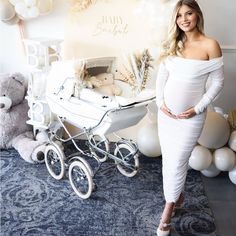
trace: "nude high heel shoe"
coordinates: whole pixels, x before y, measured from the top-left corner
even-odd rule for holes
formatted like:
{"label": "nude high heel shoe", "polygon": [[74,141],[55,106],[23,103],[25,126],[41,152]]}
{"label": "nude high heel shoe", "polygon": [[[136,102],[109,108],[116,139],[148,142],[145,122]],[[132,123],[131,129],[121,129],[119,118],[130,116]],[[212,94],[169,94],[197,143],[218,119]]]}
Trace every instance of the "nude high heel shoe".
{"label": "nude high heel shoe", "polygon": [[170,233],[170,229],[166,230],[162,230],[161,231],[160,226],[163,228],[170,228],[171,224],[172,223],[167,224],[169,223],[160,222],[160,224],[158,228],[157,229],[157,236],[168,236]]}

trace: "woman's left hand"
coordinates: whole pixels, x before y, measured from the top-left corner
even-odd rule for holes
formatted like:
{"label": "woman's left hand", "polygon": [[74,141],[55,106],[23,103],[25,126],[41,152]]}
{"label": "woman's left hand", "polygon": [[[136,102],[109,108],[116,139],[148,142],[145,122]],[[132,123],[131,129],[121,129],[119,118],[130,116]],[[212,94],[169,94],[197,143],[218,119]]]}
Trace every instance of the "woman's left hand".
{"label": "woman's left hand", "polygon": [[193,107],[192,107],[187,110],[183,112],[176,116],[178,120],[179,119],[187,119],[191,118],[196,115],[196,113]]}

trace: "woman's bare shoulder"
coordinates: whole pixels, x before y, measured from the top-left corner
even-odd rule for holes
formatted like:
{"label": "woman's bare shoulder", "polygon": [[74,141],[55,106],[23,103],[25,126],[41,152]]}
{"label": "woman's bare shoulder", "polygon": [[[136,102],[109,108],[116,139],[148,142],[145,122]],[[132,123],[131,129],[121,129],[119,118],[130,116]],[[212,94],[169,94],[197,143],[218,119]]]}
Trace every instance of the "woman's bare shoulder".
{"label": "woman's bare shoulder", "polygon": [[216,57],[221,57],[222,55],[221,49],[219,43],[218,44],[217,40],[207,37],[204,38],[204,43],[207,53],[209,57],[209,59],[218,58]]}

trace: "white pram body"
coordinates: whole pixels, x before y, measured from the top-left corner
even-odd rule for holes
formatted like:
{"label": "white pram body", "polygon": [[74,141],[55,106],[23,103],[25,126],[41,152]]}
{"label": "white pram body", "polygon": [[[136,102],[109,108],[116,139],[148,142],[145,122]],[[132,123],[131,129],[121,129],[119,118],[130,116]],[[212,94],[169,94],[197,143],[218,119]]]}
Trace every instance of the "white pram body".
{"label": "white pram body", "polygon": [[63,120],[81,129],[93,129],[94,134],[104,135],[110,133],[132,126],[136,124],[144,117],[147,112],[147,108],[141,103],[124,106],[116,106],[111,100],[111,105],[115,105],[110,107],[109,106],[105,107],[99,104],[93,103],[76,98],[72,97],[69,100],[65,99],[61,99],[60,97],[53,95],[47,97],[48,104],[52,112],[63,118]]}
{"label": "white pram body", "polygon": [[[57,130],[49,125],[50,141],[45,152],[45,162],[48,170],[52,177],[56,179],[62,179],[65,175],[66,168],[68,168],[70,184],[77,195],[84,199],[89,198],[94,188],[93,176],[94,177],[101,164],[109,158],[113,160],[120,173],[128,177],[133,177],[137,173],[139,168],[138,149],[136,144],[131,140],[120,138],[118,142],[115,142],[115,147],[111,151],[109,141],[105,135],[137,124],[147,113],[147,105],[155,99],[155,91],[151,90],[146,90],[133,97],[131,88],[123,82],[119,85],[124,85],[122,88],[122,96],[108,96],[100,93],[93,89],[83,88],[80,92],[79,97],[74,96],[75,81],[74,74],[74,61],[58,61],[53,64],[47,79],[46,98],[51,114],[52,123],[57,122],[69,138],[66,139],[58,134]],[[94,68],[99,67],[104,68],[106,72],[111,72],[114,65],[115,58],[105,58],[87,59],[86,64],[87,68]],[[71,140],[78,152],[68,156],[65,155],[63,143]],[[79,137],[84,134],[87,139],[87,149],[82,151],[75,139]],[[78,134],[72,136],[64,123],[68,123],[80,129]],[[88,161],[90,157],[97,160],[98,164],[97,171],[93,171]]]}
{"label": "white pram body", "polygon": [[[126,83],[119,83],[125,96],[105,96],[93,89],[84,88],[81,92],[79,98],[73,96],[74,82],[75,82],[74,75],[74,61],[61,62],[55,62],[48,77],[47,94],[46,92],[47,101],[51,111],[58,116],[62,117],[66,122],[70,123],[78,128],[85,129],[93,129],[93,134],[106,134],[135,125],[147,114],[147,104],[153,100],[155,96],[155,91],[147,89],[147,90],[140,93],[135,97],[130,97],[131,91]],[[111,67],[110,65],[114,60],[114,58],[102,58],[100,62],[98,59],[93,59],[88,66],[101,66],[108,65],[108,69],[109,71]]]}

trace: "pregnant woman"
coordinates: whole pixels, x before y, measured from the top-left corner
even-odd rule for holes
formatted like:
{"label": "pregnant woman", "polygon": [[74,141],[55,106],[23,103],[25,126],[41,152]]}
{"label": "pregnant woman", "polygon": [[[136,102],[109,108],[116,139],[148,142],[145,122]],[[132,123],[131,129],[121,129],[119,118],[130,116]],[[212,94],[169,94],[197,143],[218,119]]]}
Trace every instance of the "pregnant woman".
{"label": "pregnant woman", "polygon": [[[206,108],[218,94],[223,86],[223,60],[221,50],[217,41],[205,36],[203,31],[204,23],[202,12],[198,4],[195,0],[181,0],[176,3],[167,37],[163,44],[163,51],[160,57],[160,64],[156,83],[157,87],[158,125],[158,131],[162,153],[162,166],[164,195],[166,203],[157,232],[157,236],[164,236],[169,235],[171,218],[174,212],[176,207],[182,203],[184,198],[183,193],[188,166],[189,157],[201,133],[206,116]],[[206,81],[211,78],[211,84],[206,91]]]}

